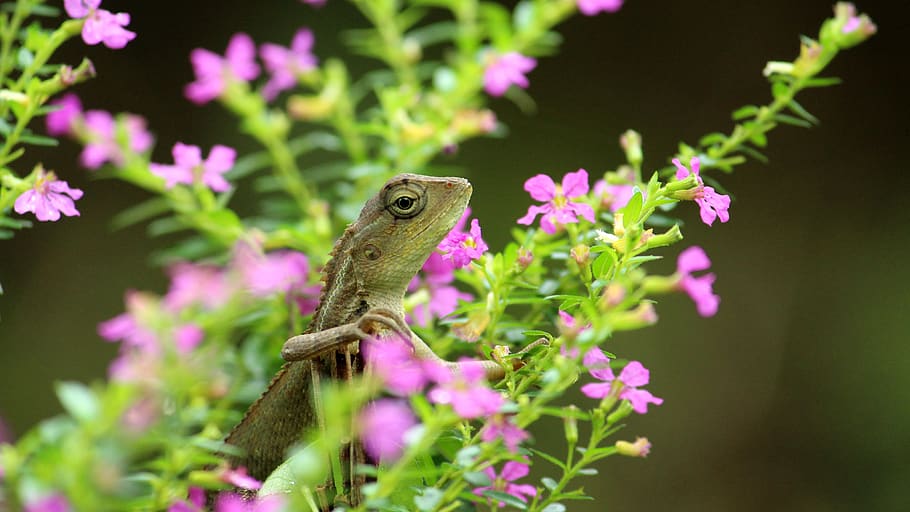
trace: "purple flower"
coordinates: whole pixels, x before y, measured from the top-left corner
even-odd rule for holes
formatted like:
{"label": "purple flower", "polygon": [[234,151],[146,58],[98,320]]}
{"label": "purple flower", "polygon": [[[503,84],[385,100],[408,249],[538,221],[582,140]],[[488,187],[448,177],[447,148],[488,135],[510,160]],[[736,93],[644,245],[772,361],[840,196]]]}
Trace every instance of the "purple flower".
{"label": "purple flower", "polygon": [[712,264],[703,249],[697,246],[691,246],[679,254],[677,265],[677,273],[680,277],[678,286],[688,294],[695,303],[698,313],[705,318],[716,314],[719,306],[720,297],[713,293],[713,283],[716,278],[715,274],[709,273],[698,277],[692,276],[693,272],[707,270]]}
{"label": "purple flower", "polygon": [[412,280],[407,291],[413,293],[419,290],[424,290],[428,292],[430,297],[428,302],[416,305],[407,319],[414,322],[423,327],[427,326],[433,318],[440,318],[450,314],[457,309],[458,300],[470,300],[474,298],[469,294],[462,292],[450,284],[454,278],[454,269],[451,261],[445,260],[441,254],[434,252],[430,256],[422,268],[421,273]]}
{"label": "purple flower", "polygon": [[512,452],[517,452],[518,445],[525,440],[529,438],[528,432],[515,425],[511,420],[512,416],[507,416],[503,414],[495,414],[488,419],[486,424],[481,431],[481,439],[486,442],[491,442],[500,437],[508,450]]}
{"label": "purple flower", "polygon": [[252,500],[235,493],[220,493],[215,502],[214,512],[277,512],[283,508],[285,501],[285,497],[279,494],[275,494],[253,499]]}
{"label": "purple flower", "polygon": [[325,5],[326,1],[327,0],[300,0],[302,4],[303,3],[308,4],[314,7],[321,7]]}
{"label": "purple flower", "polygon": [[50,104],[61,108],[47,114],[46,119],[46,124],[47,132],[51,135],[73,134],[74,123],[82,116],[82,106],[78,96],[73,93],[67,93],[58,100]]}
{"label": "purple flower", "polygon": [[24,512],[68,512],[73,510],[65,496],[61,494],[52,494],[26,503],[24,507]]}
{"label": "purple flower", "polygon": [[443,239],[438,248],[443,254],[443,259],[451,261],[455,268],[461,268],[469,265],[471,261],[479,259],[488,248],[482,237],[481,230],[477,219],[471,220],[471,227],[469,232],[463,232],[465,223],[470,214],[470,208],[468,208],[451,232]]}
{"label": "purple flower", "polygon": [[190,185],[197,181],[200,181],[216,192],[224,192],[230,189],[230,184],[224,179],[223,174],[233,167],[236,156],[236,151],[229,147],[221,145],[213,146],[207,158],[203,162],[200,147],[177,142],[172,150],[175,165],[168,165],[152,163],[149,166],[151,172],[165,179],[165,187],[169,189],[174,187],[177,183]]}
{"label": "purple flower", "polygon": [[409,406],[401,400],[389,399],[382,399],[368,405],[360,415],[361,435],[365,452],[375,460],[386,462],[393,462],[399,458],[403,450],[405,433],[415,425],[417,421]]}
{"label": "purple flower", "polygon": [[[97,110],[91,110],[86,112],[83,118],[83,130],[82,135],[86,144],[80,156],[80,160],[83,166],[89,169],[96,169],[105,163],[109,161],[116,165],[123,165],[124,157],[120,144],[117,139],[117,122],[111,114],[105,111]],[[143,152],[149,149],[153,143],[153,139],[146,129],[146,120],[140,116],[127,114],[122,117],[122,123],[127,135],[129,149],[134,152]]]}
{"label": "purple flower", "polygon": [[577,5],[581,13],[587,16],[592,16],[602,12],[617,12],[622,6],[624,0],[577,0]]}
{"label": "purple flower", "polygon": [[123,426],[132,433],[141,433],[147,430],[161,415],[161,407],[155,399],[149,398],[142,398],[131,405],[124,413],[122,419]]}
{"label": "purple flower", "polygon": [[167,512],[203,512],[206,503],[205,490],[199,487],[190,487],[188,493],[188,497],[186,500],[182,500],[172,503],[167,510]]}
{"label": "purple flower", "polygon": [[544,205],[534,205],[530,206],[526,215],[518,220],[518,224],[531,225],[539,213],[541,216],[540,225],[544,232],[551,234],[555,233],[557,224],[577,223],[580,216],[593,223],[595,219],[593,208],[588,204],[571,201],[587,194],[589,189],[587,172],[583,168],[575,172],[567,173],[559,186],[548,176],[541,173],[529,179],[524,183],[524,188],[535,200],[544,202]]}
{"label": "purple flower", "polygon": [[[497,475],[495,471],[491,466],[483,470],[492,481],[492,485],[488,486],[478,487],[473,490],[474,494],[479,496],[483,496],[484,491],[493,490],[504,492],[524,502],[527,502],[527,497],[532,497],[536,496],[536,488],[528,484],[514,484],[513,482],[526,476],[529,474],[529,467],[527,464],[515,461],[509,461],[504,464],[501,472]],[[499,501],[499,507],[504,507],[505,503]]]}
{"label": "purple flower", "polygon": [[[711,226],[718,217],[723,224],[729,220],[729,214],[728,210],[731,202],[729,195],[718,194],[713,187],[705,186],[700,174],[700,161],[697,157],[693,157],[690,161],[691,173],[697,177],[698,186],[695,191],[696,194],[694,200],[699,205],[701,218],[704,223]],[[677,168],[676,179],[681,180],[687,178],[690,174],[690,170],[680,163],[679,159],[673,159],[672,162]]]}
{"label": "purple flower", "polygon": [[311,53],[314,43],[313,33],[307,29],[300,29],[295,33],[289,49],[272,43],[264,43],[260,49],[260,55],[267,71],[271,72],[271,77],[262,90],[263,96],[269,101],[275,98],[279,92],[292,88],[297,83],[297,76],[314,68],[319,60]]}
{"label": "purple flower", "polygon": [[196,76],[196,80],[187,85],[184,92],[186,97],[197,104],[204,104],[222,95],[228,82],[235,81],[250,81],[259,75],[260,70],[255,61],[255,45],[253,41],[247,34],[239,33],[233,36],[229,42],[224,57],[202,48],[195,48],[189,56]]}
{"label": "purple flower", "polygon": [[74,200],[80,199],[83,195],[82,190],[69,187],[67,181],[57,180],[53,173],[39,170],[32,188],[19,195],[14,204],[14,212],[21,214],[33,212],[39,221],[56,221],[60,219],[62,214],[66,216],[79,216],[80,214],[75,207]]}
{"label": "purple flower", "polygon": [[200,304],[207,309],[215,309],[225,304],[231,297],[232,292],[226,279],[224,271],[214,266],[182,262],[172,266],[169,270],[171,280],[169,289],[163,300],[166,307],[173,311],[178,311],[194,304]]}
{"label": "purple flower", "polygon": [[[663,399],[655,397],[649,392],[637,387],[647,385],[649,381],[649,372],[639,361],[632,361],[627,364],[616,379],[609,365],[609,360],[598,347],[593,347],[584,355],[584,365],[589,368],[590,375],[604,382],[587,384],[581,387],[582,393],[591,398],[602,399],[613,393],[615,387],[619,388],[618,398],[630,401],[634,411],[640,414],[646,414],[648,403],[659,405],[663,403]],[[614,380],[618,380],[621,385],[614,387]]]}
{"label": "purple flower", "polygon": [[621,184],[617,185],[609,184],[604,180],[598,180],[595,184],[593,190],[594,196],[600,198],[602,206],[608,208],[611,212],[615,212],[620,209],[626,206],[634,194],[634,186]]}
{"label": "purple flower", "polygon": [[91,45],[102,43],[109,48],[114,49],[124,48],[128,42],[135,38],[136,34],[123,28],[130,24],[130,15],[126,13],[120,13],[114,14],[106,10],[97,8],[101,5],[101,0],[64,0],[64,7],[69,16],[77,19],[86,18],[82,29],[82,38],[86,44]]}
{"label": "purple flower", "polygon": [[315,303],[320,290],[319,286],[311,286],[307,284],[310,269],[307,257],[303,253],[287,250],[263,254],[256,248],[247,244],[241,244],[236,248],[235,263],[242,276],[246,289],[256,297],[266,297],[278,293],[289,294],[301,299],[300,305],[302,314],[307,314],[315,310]]}
{"label": "purple flower", "polygon": [[484,88],[489,95],[496,96],[502,96],[512,84],[516,85],[522,88],[527,88],[529,83],[525,74],[536,68],[536,60],[516,52],[510,52],[505,54],[492,57],[486,67],[484,73]]}
{"label": "purple flower", "polygon": [[444,366],[428,363],[427,367],[431,377],[437,384],[427,395],[431,402],[439,404],[451,404],[457,415],[465,419],[473,419],[493,414],[498,411],[505,401],[501,394],[489,388],[486,381],[484,369],[479,365],[471,364],[460,364],[460,371],[454,372]]}
{"label": "purple flower", "polygon": [[407,396],[422,390],[429,380],[420,362],[416,360],[409,342],[398,337],[393,337],[388,339],[369,339],[361,346],[364,351],[364,356],[373,371],[385,384],[388,390],[395,394],[402,396]]}

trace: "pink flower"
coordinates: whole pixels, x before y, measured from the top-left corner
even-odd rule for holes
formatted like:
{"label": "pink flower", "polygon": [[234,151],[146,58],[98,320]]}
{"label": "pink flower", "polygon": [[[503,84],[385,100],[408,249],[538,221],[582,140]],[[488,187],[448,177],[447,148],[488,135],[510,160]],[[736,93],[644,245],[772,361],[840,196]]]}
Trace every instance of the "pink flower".
{"label": "pink flower", "polygon": [[235,81],[250,81],[259,75],[260,70],[255,61],[255,45],[253,41],[247,34],[239,33],[233,36],[229,42],[224,57],[202,48],[195,48],[189,56],[194,69],[196,80],[186,86],[184,93],[187,98],[198,104],[204,104],[222,95],[228,82]]}
{"label": "pink flower", "polygon": [[375,460],[386,462],[393,462],[399,458],[403,450],[405,433],[418,423],[410,408],[404,401],[392,399],[382,399],[368,405],[360,415],[361,435],[365,452]]}
{"label": "pink flower", "polygon": [[296,84],[298,75],[315,68],[319,60],[311,52],[314,42],[313,33],[307,29],[300,29],[295,33],[289,49],[276,44],[268,43],[263,44],[260,49],[260,54],[266,69],[271,73],[271,77],[262,90],[263,96],[268,100],[274,99],[281,91],[290,89]]}
{"label": "pink flower", "polygon": [[[711,226],[715,220],[719,218],[722,223],[726,223],[729,219],[729,213],[728,211],[731,201],[729,196],[717,193],[713,187],[705,186],[700,174],[700,161],[697,157],[693,157],[690,161],[691,173],[696,176],[698,184],[696,191],[695,202],[699,205],[701,218],[704,223]],[[679,159],[673,159],[672,162],[677,168],[676,179],[681,180],[687,178],[690,174],[690,170],[680,163]]]}
{"label": "pink flower", "polygon": [[[80,160],[83,166],[89,169],[96,169],[105,163],[109,161],[117,165],[123,165],[124,157],[120,144],[117,139],[117,122],[111,114],[105,111],[97,110],[90,110],[85,113],[83,120],[83,136],[86,144],[80,156]],[[129,150],[136,152],[143,152],[149,149],[153,143],[153,139],[146,129],[146,120],[140,116],[125,114],[122,118],[122,122],[127,135]]]}
{"label": "pink flower", "polygon": [[129,431],[133,433],[140,433],[144,432],[153,424],[157,421],[161,414],[161,407],[158,402],[154,399],[146,397],[136,401],[125,411],[121,420],[124,427]]}
{"label": "pink flower", "polygon": [[452,262],[445,259],[441,254],[433,252],[423,266],[421,272],[409,283],[408,292],[413,293],[421,289],[425,290],[430,294],[429,302],[416,305],[407,319],[414,322],[423,327],[427,326],[433,318],[440,318],[450,314],[457,309],[458,300],[470,300],[474,298],[469,294],[465,293],[450,285],[454,278],[454,270]]}
{"label": "pink flower", "polygon": [[224,482],[243,489],[253,490],[257,490],[263,485],[260,481],[248,475],[245,467],[241,467],[237,468],[227,468],[223,470],[219,478]]}
{"label": "pink flower", "polygon": [[57,180],[53,173],[40,170],[38,173],[32,188],[22,193],[16,200],[14,204],[15,213],[24,214],[32,211],[39,221],[56,221],[60,219],[62,214],[66,216],[79,216],[80,214],[75,207],[74,200],[80,199],[83,195],[82,190],[69,187],[67,181]]}
{"label": "pink flower", "polygon": [[120,13],[114,14],[106,10],[97,8],[101,5],[101,0],[64,0],[64,7],[69,16],[77,19],[86,18],[82,29],[82,40],[89,45],[94,45],[101,43],[112,49],[120,49],[125,47],[127,43],[135,38],[136,34],[123,28],[130,24],[130,15],[126,13]]}
{"label": "pink flower", "polygon": [[325,5],[326,1],[327,0],[300,0],[302,4],[303,3],[308,4],[314,7],[321,7]]}
{"label": "pink flower", "polygon": [[[532,497],[536,496],[536,487],[526,484],[514,484],[513,482],[526,476],[529,474],[529,467],[527,464],[515,461],[509,461],[504,464],[501,472],[497,475],[495,471],[491,466],[483,470],[492,481],[492,485],[474,488],[473,493],[479,496],[484,496],[484,491],[493,490],[504,492],[524,502],[527,502],[527,497]],[[499,502],[499,507],[505,507],[505,502]]]}
{"label": "pink flower", "polygon": [[74,122],[82,116],[82,106],[78,96],[73,93],[67,93],[58,100],[50,104],[60,108],[47,114],[46,119],[46,124],[47,132],[51,135],[61,135],[73,133],[73,128]]}
{"label": "pink flower", "polygon": [[267,254],[261,254],[258,249],[246,244],[241,244],[236,248],[235,265],[240,271],[246,289],[256,297],[266,297],[277,293],[290,294],[300,299],[301,313],[308,314],[314,310],[320,289],[318,285],[312,286],[307,284],[310,269],[307,257],[303,253],[287,250],[274,252]]}
{"label": "pink flower", "polygon": [[431,402],[439,404],[451,404],[456,414],[465,419],[474,419],[496,413],[505,402],[501,394],[489,388],[486,381],[484,369],[479,365],[467,364],[461,365],[460,371],[454,372],[441,365],[427,364],[431,377],[437,384],[427,395]]}
{"label": "pink flower", "polygon": [[178,311],[194,304],[200,304],[207,309],[215,309],[223,305],[230,299],[232,291],[229,286],[223,270],[213,266],[182,262],[172,266],[169,270],[171,280],[169,289],[163,300],[166,307],[173,311]]}
{"label": "pink flower", "polygon": [[493,414],[481,431],[481,439],[486,442],[492,442],[499,437],[510,452],[516,452],[520,443],[529,438],[528,432],[515,425],[511,420],[512,416],[507,416],[503,414]]}
{"label": "pink flower", "polygon": [[187,324],[178,328],[174,335],[174,339],[177,350],[180,354],[189,354],[201,343],[204,338],[205,333],[200,327],[194,324]]}
{"label": "pink flower", "polygon": [[24,507],[24,512],[70,512],[72,509],[66,497],[61,494],[52,494],[35,500],[27,502]]}
{"label": "pink flower", "polygon": [[526,215],[518,220],[518,224],[531,225],[539,213],[541,217],[540,225],[544,232],[551,234],[555,233],[557,224],[577,223],[580,216],[593,223],[595,219],[593,208],[588,204],[571,201],[587,194],[589,189],[587,172],[583,168],[575,172],[566,174],[562,179],[562,183],[558,186],[548,175],[540,174],[526,180],[524,187],[534,200],[545,202],[543,205],[534,205],[530,206]]}
{"label": "pink flower", "polygon": [[165,187],[169,189],[174,187],[177,183],[190,185],[197,181],[200,181],[216,192],[224,192],[230,189],[230,185],[222,175],[233,167],[236,156],[236,151],[229,147],[221,145],[213,146],[206,160],[202,160],[200,147],[177,142],[172,150],[175,165],[168,165],[152,163],[149,166],[151,172],[165,179]]}
{"label": "pink flower", "polygon": [[[649,392],[637,387],[647,385],[649,381],[649,372],[639,361],[631,361],[624,367],[619,376],[618,380],[621,384],[617,398],[630,401],[634,411],[640,414],[646,414],[649,402],[658,405],[663,404],[663,399],[655,397]],[[589,368],[590,375],[604,382],[587,384],[581,387],[582,393],[591,398],[601,399],[614,392],[614,380],[617,380],[609,366],[609,360],[598,347],[593,347],[584,355],[584,365]]]}
{"label": "pink flower", "polygon": [[709,269],[711,263],[703,249],[697,246],[691,246],[679,254],[677,266],[677,273],[680,277],[678,286],[690,296],[695,303],[698,313],[704,317],[710,317],[717,313],[719,305],[720,297],[713,293],[713,283],[716,278],[716,274],[710,273],[695,278],[692,273]]}
{"label": "pink flower", "polygon": [[172,503],[167,510],[167,512],[203,512],[205,509],[206,499],[204,489],[197,487],[190,487],[188,493],[188,497],[186,500],[182,500]]}
{"label": "pink flower", "polygon": [[608,184],[605,180],[598,180],[595,184],[593,190],[594,196],[600,198],[603,206],[608,207],[611,212],[615,212],[620,209],[626,206],[634,194],[634,186],[621,184],[617,185]]}
{"label": "pink flower", "polygon": [[481,230],[477,219],[471,220],[471,227],[469,232],[463,232],[465,223],[470,214],[470,208],[467,208],[459,221],[448,235],[443,239],[438,248],[443,254],[443,259],[451,261],[455,268],[461,268],[469,265],[471,261],[479,259],[488,248],[482,237]]}
{"label": "pink flower", "polygon": [[215,502],[214,512],[276,512],[282,509],[286,499],[283,495],[275,494],[253,499],[252,500],[235,493],[220,493]]}
{"label": "pink flower", "polygon": [[624,0],[577,0],[577,5],[580,11],[583,14],[587,16],[592,16],[602,12],[617,12],[622,6]]}
{"label": "pink flower", "polygon": [[513,84],[526,89],[530,83],[525,75],[536,67],[536,60],[516,52],[510,52],[505,54],[493,57],[488,63],[484,72],[484,87],[487,93],[493,96],[502,96],[508,89]]}
{"label": "pink flower", "polygon": [[407,396],[422,390],[429,380],[420,362],[415,359],[410,343],[398,337],[393,337],[385,340],[369,339],[361,345],[366,360],[375,374],[383,381],[389,391],[400,396]]}

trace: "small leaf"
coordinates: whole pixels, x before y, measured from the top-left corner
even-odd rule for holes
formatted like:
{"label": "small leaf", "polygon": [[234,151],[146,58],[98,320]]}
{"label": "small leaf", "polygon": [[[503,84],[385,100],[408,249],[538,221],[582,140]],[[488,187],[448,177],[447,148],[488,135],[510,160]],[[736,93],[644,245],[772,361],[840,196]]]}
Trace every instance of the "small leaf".
{"label": "small leaf", "polygon": [[731,116],[733,120],[738,121],[746,118],[755,116],[759,111],[759,107],[752,105],[747,105],[740,108],[733,112]]}
{"label": "small leaf", "polygon": [[802,118],[814,124],[819,124],[820,122],[818,118],[808,112],[804,107],[794,100],[791,100],[787,106],[790,110]]}
{"label": "small leaf", "polygon": [[169,211],[170,207],[168,200],[161,197],[156,197],[140,203],[116,214],[111,221],[112,228],[116,230],[122,229],[129,226],[152,218],[165,213]]}
{"label": "small leaf", "polygon": [[34,61],[34,55],[27,48],[21,47],[17,53],[17,63],[20,69],[24,69],[29,67]]}
{"label": "small leaf", "polygon": [[785,114],[776,114],[774,118],[777,122],[783,123],[804,128],[809,128],[813,127],[813,124],[803,119]]}
{"label": "small leaf", "polygon": [[85,422],[95,419],[98,415],[100,411],[100,405],[97,397],[88,387],[81,383],[70,381],[60,382],[55,385],[57,396],[65,410],[74,418],[81,422]]}
{"label": "small leaf", "polygon": [[546,488],[551,491],[557,487],[557,482],[553,479],[549,477],[542,477],[541,481],[545,488]]}
{"label": "small leaf", "polygon": [[643,203],[643,196],[636,186],[633,195],[625,207],[622,208],[624,229],[629,229],[638,222],[638,218],[640,214]]}
{"label": "small leaf", "polygon": [[475,486],[481,487],[484,486],[488,486],[492,484],[490,477],[483,471],[477,471],[473,472],[468,472],[464,473],[463,478],[468,482]]}
{"label": "small leaf", "polygon": [[58,140],[50,137],[38,135],[30,134],[25,134],[20,137],[20,141],[24,143],[33,145],[42,146],[58,146],[59,144]]}
{"label": "small leaf", "polygon": [[579,472],[577,473],[588,476],[593,476],[598,474],[598,470],[594,468],[583,468],[577,471]]}
{"label": "small leaf", "polygon": [[465,447],[458,451],[455,458],[455,463],[462,467],[469,467],[473,465],[474,461],[481,451],[480,447],[476,445],[471,445]]}
{"label": "small leaf", "polygon": [[422,494],[414,497],[415,504],[420,511],[431,511],[435,509],[440,502],[444,495],[444,493],[440,489],[429,487],[431,488],[425,488],[421,490]]}
{"label": "small leaf", "polygon": [[567,469],[563,462],[548,454],[539,450],[532,448],[529,449],[537,455],[558,467],[562,469]]}
{"label": "small leaf", "polygon": [[817,77],[806,81],[803,85],[806,87],[826,87],[841,84],[842,80],[836,77]]}
{"label": "small leaf", "polygon": [[596,258],[592,264],[592,269],[595,279],[600,279],[608,274],[615,264],[615,256],[612,250],[608,250],[603,252]]}
{"label": "small leaf", "polygon": [[507,493],[500,491],[489,489],[491,490],[485,490],[482,494],[483,496],[516,508],[519,510],[527,510],[527,506],[526,503],[517,497]]}
{"label": "small leaf", "polygon": [[551,503],[544,508],[541,512],[566,512],[566,507],[560,503]]}
{"label": "small leaf", "polygon": [[779,81],[772,83],[772,95],[775,99],[779,99],[785,96],[789,93],[790,88],[786,83]]}

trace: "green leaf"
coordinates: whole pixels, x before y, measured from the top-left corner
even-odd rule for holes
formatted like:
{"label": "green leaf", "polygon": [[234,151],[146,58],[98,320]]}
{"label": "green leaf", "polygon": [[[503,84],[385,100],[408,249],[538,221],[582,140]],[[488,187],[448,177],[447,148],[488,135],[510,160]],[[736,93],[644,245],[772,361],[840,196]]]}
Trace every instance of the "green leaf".
{"label": "green leaf", "polygon": [[559,468],[564,470],[567,468],[563,462],[548,454],[539,450],[532,448],[530,448],[531,451],[545,460],[553,464]]}
{"label": "green leaf", "polygon": [[59,146],[57,139],[45,136],[30,134],[24,134],[20,137],[20,141],[23,143],[40,146]]}
{"label": "green leaf", "polygon": [[750,135],[749,140],[757,146],[761,147],[765,147],[767,144],[767,137],[763,131],[759,131],[758,127],[756,127],[756,131]]}
{"label": "green leaf", "polygon": [[24,47],[21,47],[17,53],[17,64],[20,69],[24,69],[29,67],[34,61],[34,56],[31,51]]}
{"label": "green leaf", "polygon": [[546,488],[551,491],[557,487],[557,482],[553,479],[549,477],[542,477],[541,481],[545,488]]}
{"label": "green leaf", "polygon": [[439,489],[430,487],[421,489],[422,494],[414,497],[415,504],[420,511],[431,511],[435,509],[440,502],[444,495],[444,493]]}
{"label": "green leaf", "polygon": [[814,126],[813,124],[803,119],[785,114],[781,114],[779,113],[774,116],[775,121],[785,124],[787,124],[804,128],[810,128]]}
{"label": "green leaf", "polygon": [[785,96],[789,93],[790,88],[788,84],[781,81],[777,81],[772,84],[772,95],[775,99],[779,99]]}
{"label": "green leaf", "polygon": [[412,39],[419,43],[421,47],[427,47],[436,44],[447,42],[453,40],[459,29],[458,24],[453,21],[442,21],[423,26],[411,31],[405,36],[409,39]]}
{"label": "green leaf", "polygon": [[826,87],[841,84],[842,80],[836,77],[817,77],[808,80],[803,83],[804,87]]}
{"label": "green leaf", "polygon": [[511,18],[509,10],[503,6],[492,2],[482,2],[479,9],[480,15],[484,22],[494,47],[499,50],[505,50],[511,47],[512,34],[511,31]]}
{"label": "green leaf", "polygon": [[454,463],[462,467],[469,467],[473,465],[474,461],[481,451],[480,447],[476,445],[468,445],[457,452]]}
{"label": "green leaf", "polygon": [[792,112],[809,122],[813,124],[819,124],[820,122],[818,118],[811,114],[795,100],[791,100],[787,106]]}
{"label": "green leaf", "polygon": [[164,197],[155,197],[128,208],[115,215],[111,221],[111,225],[113,229],[118,230],[144,221],[165,213],[170,210],[169,202]]}
{"label": "green leaf", "polygon": [[477,471],[473,472],[467,472],[463,474],[463,478],[468,482],[477,487],[487,486],[493,484],[490,478],[484,471]]}
{"label": "green leaf", "polygon": [[598,470],[594,468],[583,468],[578,470],[578,474],[589,476],[593,476],[598,474]]}
{"label": "green leaf", "polygon": [[615,256],[612,250],[608,250],[603,252],[596,258],[592,264],[592,269],[595,279],[600,279],[604,277],[608,274],[615,264],[616,260]]}
{"label": "green leaf", "polygon": [[621,209],[623,216],[623,222],[624,228],[628,230],[637,223],[640,215],[643,202],[643,196],[636,186],[632,197],[629,201],[626,206]]}
{"label": "green leaf", "polygon": [[544,508],[541,512],[566,512],[566,507],[560,503],[551,503]]}
{"label": "green leaf", "polygon": [[82,383],[71,381],[64,381],[55,384],[56,393],[63,407],[72,417],[81,422],[87,422],[95,419],[98,415],[100,411],[100,403],[95,393]]}
{"label": "green leaf", "polygon": [[770,160],[764,154],[755,149],[751,147],[746,145],[739,146],[740,151],[763,163],[767,164]]}
{"label": "green leaf", "polygon": [[506,504],[506,505],[514,507],[519,510],[527,510],[527,504],[516,496],[500,491],[489,489],[491,490],[485,490],[482,494],[483,496]]}
{"label": "green leaf", "polygon": [[731,116],[734,121],[738,121],[746,118],[753,117],[759,112],[759,107],[752,105],[746,105],[734,111]]}
{"label": "green leaf", "polygon": [[707,134],[699,139],[699,145],[704,146],[709,146],[714,144],[721,143],[725,141],[727,137],[724,133],[718,132],[715,132]]}

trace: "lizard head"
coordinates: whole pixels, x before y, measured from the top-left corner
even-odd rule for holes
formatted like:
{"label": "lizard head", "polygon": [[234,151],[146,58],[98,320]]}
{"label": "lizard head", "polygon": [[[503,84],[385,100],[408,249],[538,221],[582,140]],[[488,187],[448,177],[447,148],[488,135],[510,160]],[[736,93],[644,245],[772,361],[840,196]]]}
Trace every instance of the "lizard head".
{"label": "lizard head", "polygon": [[472,193],[471,184],[465,179],[454,177],[434,177],[412,174],[400,174],[390,179],[378,194],[366,204],[356,224],[355,236],[357,240],[351,248],[357,274],[364,287],[380,293],[403,293],[408,284],[446,234],[450,232],[464,212]]}

